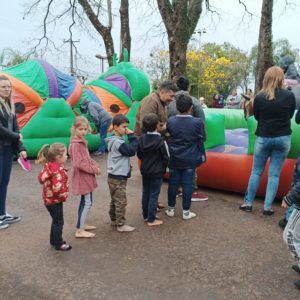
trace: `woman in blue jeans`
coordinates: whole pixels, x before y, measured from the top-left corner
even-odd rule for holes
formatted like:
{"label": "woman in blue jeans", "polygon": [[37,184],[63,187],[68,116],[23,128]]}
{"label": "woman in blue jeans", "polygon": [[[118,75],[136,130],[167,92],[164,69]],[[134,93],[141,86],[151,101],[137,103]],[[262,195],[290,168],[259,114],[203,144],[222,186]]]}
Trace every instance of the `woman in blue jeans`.
{"label": "woman in blue jeans", "polygon": [[12,167],[13,155],[19,153],[25,159],[27,155],[22,144],[22,136],[19,132],[19,129],[16,118],[14,104],[11,97],[12,88],[11,83],[7,77],[3,75],[0,75],[0,229],[7,228],[12,223],[20,221],[20,217],[9,215],[6,210],[6,203],[7,189],[10,177]]}
{"label": "woman in blue jeans", "polygon": [[284,74],[282,69],[277,66],[273,66],[267,70],[264,77],[262,90],[257,95],[254,100],[253,107],[254,116],[258,123],[257,128],[255,133],[257,137],[255,145],[252,170],[245,197],[245,201],[240,207],[241,211],[251,212],[254,199],[264,170],[268,159],[270,160],[268,174],[268,181],[264,204],[263,215],[273,215],[272,204],[276,195],[278,187],[280,173],[284,162],[290,149],[291,139],[291,122],[295,109],[295,97],[293,93],[284,88]]}

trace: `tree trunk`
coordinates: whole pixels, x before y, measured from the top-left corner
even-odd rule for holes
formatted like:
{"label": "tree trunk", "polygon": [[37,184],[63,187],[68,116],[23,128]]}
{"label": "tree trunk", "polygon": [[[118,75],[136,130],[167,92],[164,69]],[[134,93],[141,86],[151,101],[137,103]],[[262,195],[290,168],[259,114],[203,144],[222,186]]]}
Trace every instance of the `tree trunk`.
{"label": "tree trunk", "polygon": [[123,53],[123,49],[126,48],[128,51],[128,61],[130,61],[131,40],[131,39],[129,23],[129,1],[127,0],[121,0],[120,11],[119,9],[120,14],[121,30],[121,39],[120,52],[119,57],[120,55],[120,61],[123,61],[124,57]]}
{"label": "tree trunk", "polygon": [[102,36],[104,43],[106,51],[107,58],[109,66],[112,66],[113,64],[114,45],[111,33],[111,28],[110,26],[106,27],[100,23],[100,22],[97,16],[90,5],[87,0],[78,0],[78,1],[84,10],[87,16],[94,27],[98,33]]}
{"label": "tree trunk", "polygon": [[159,10],[167,31],[169,44],[170,66],[170,78],[174,79],[179,76],[186,74],[186,66],[187,62],[186,58],[186,54],[188,43],[196,27],[202,11],[202,6],[203,0],[179,0],[175,1],[163,0],[157,0]]}
{"label": "tree trunk", "polygon": [[263,0],[262,6],[261,17],[258,45],[257,60],[256,67],[255,92],[258,92],[262,87],[263,78],[265,73],[267,69],[273,65],[272,50],[272,20],[273,4],[273,0]]}

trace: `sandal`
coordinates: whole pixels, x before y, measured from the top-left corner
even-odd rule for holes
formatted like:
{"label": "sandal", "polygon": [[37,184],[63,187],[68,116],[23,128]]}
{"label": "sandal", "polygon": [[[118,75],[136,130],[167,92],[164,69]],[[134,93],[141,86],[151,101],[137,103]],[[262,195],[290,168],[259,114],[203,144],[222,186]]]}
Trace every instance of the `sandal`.
{"label": "sandal", "polygon": [[63,244],[58,248],[55,249],[58,251],[68,251],[72,249],[72,246],[67,244]]}

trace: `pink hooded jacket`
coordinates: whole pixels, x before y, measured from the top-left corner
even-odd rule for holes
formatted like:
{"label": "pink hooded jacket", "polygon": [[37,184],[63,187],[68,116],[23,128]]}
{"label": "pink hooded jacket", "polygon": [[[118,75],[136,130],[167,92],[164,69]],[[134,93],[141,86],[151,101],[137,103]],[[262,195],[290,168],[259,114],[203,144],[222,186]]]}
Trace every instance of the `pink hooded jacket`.
{"label": "pink hooded jacket", "polygon": [[74,137],[71,141],[69,148],[69,154],[71,158],[72,164],[72,193],[75,195],[83,195],[92,192],[97,186],[96,178],[95,175],[99,168],[98,164],[90,157],[87,146],[87,141],[83,139],[79,139]]}

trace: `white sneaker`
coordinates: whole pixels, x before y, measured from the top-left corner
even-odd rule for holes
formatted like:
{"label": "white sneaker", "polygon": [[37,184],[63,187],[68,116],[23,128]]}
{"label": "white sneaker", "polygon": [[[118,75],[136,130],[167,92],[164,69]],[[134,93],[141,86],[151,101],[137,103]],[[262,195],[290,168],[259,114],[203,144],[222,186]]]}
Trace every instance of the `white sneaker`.
{"label": "white sneaker", "polygon": [[117,231],[122,232],[130,232],[135,230],[135,228],[131,226],[124,224],[123,226],[119,226],[117,227]]}
{"label": "white sneaker", "polygon": [[6,223],[2,221],[0,221],[0,229],[4,229],[10,226],[9,225],[9,224]]}
{"label": "white sneaker", "polygon": [[183,218],[184,220],[188,220],[196,217],[196,213],[188,211],[183,211]]}
{"label": "white sneaker", "polygon": [[175,209],[171,208],[167,208],[169,209],[165,210],[165,214],[170,217],[174,217],[175,211]]}

